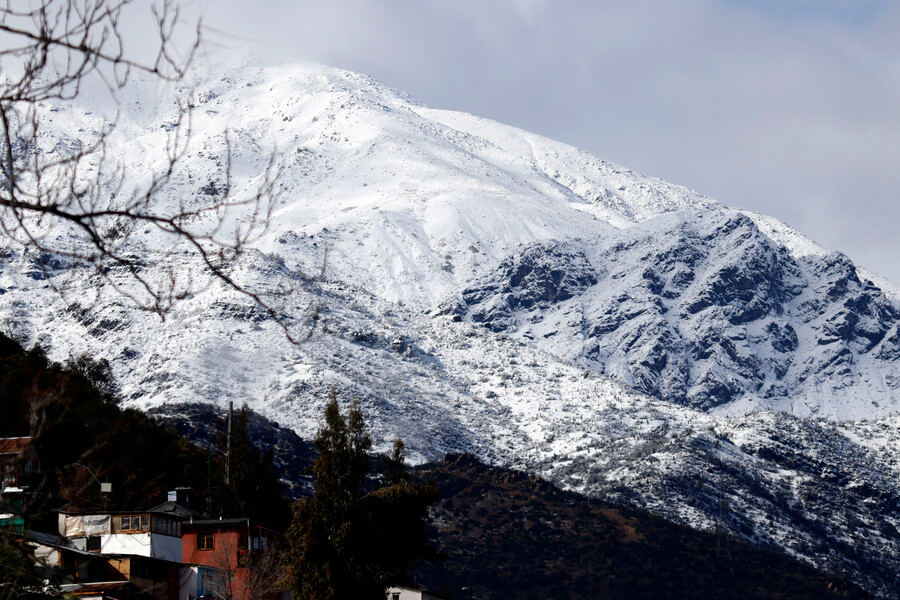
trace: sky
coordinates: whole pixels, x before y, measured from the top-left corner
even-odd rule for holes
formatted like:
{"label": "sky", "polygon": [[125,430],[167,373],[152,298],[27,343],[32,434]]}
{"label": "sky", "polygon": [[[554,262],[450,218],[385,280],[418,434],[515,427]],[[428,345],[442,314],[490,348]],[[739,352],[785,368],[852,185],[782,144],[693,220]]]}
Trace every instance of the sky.
{"label": "sky", "polygon": [[855,262],[900,284],[900,236],[894,234],[900,213],[900,0],[575,0],[255,0],[185,0],[184,18],[202,15],[209,54],[217,57],[250,55],[269,63],[312,61],[365,73],[433,107],[469,112],[563,141],[635,170],[695,189],[724,203],[777,217],[825,246],[847,253]]}

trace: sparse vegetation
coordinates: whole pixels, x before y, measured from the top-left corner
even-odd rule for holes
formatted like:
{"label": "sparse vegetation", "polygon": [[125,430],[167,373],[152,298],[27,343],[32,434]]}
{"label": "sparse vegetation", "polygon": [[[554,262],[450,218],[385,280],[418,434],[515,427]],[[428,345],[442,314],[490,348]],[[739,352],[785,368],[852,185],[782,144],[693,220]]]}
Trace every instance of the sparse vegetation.
{"label": "sparse vegetation", "polygon": [[486,466],[469,455],[450,455],[439,465],[425,465],[416,471],[417,476],[436,480],[442,497],[433,510],[434,529],[430,534],[447,560],[431,565],[421,565],[415,570],[419,582],[454,599],[524,599],[538,598],[671,599],[710,598],[779,599],[868,598],[867,594],[841,576],[825,575],[778,552],[760,549],[734,539],[694,530],[633,509],[613,505],[561,490],[543,480],[524,473]]}

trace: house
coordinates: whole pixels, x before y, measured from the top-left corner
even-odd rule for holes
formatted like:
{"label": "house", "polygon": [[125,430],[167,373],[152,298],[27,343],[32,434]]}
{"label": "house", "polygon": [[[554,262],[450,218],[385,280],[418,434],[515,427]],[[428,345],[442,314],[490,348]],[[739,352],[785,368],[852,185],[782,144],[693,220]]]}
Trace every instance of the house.
{"label": "house", "polygon": [[445,600],[444,597],[418,588],[393,586],[386,589],[386,600]]}
{"label": "house", "polygon": [[191,488],[178,488],[175,490],[169,491],[167,497],[167,501],[150,509],[149,512],[161,515],[170,515],[185,521],[192,520],[203,520],[208,518],[192,507],[190,500]]}
{"label": "house", "polygon": [[38,453],[34,447],[31,437],[13,437],[9,438],[0,438],[0,493],[5,495],[10,491],[20,492],[34,487],[38,484],[39,470]]}
{"label": "house", "polygon": [[[49,534],[29,531],[26,540],[31,547],[36,560],[43,568],[45,578],[58,580],[71,588],[73,596],[81,596],[83,590],[108,589],[115,591],[101,597],[118,598],[127,590],[140,590],[140,597],[149,600],[180,600],[183,569],[179,562],[146,556],[119,554],[106,554],[77,547],[73,542],[81,538],[67,539]],[[122,587],[126,583],[131,585]]]}
{"label": "house", "polygon": [[0,532],[11,534],[23,534],[25,530],[25,522],[22,516],[11,513],[0,514]]}
{"label": "house", "polygon": [[[196,596],[208,595],[245,600],[264,598],[281,599],[282,592],[261,593],[259,589],[255,589],[255,582],[265,579],[273,583],[278,577],[278,563],[262,564],[266,557],[266,550],[274,543],[275,533],[258,525],[253,525],[249,519],[220,519],[216,520],[196,520],[183,524],[182,547],[182,561],[195,568]],[[256,577],[251,577],[251,568],[257,569]],[[267,569],[270,573],[259,573]]]}
{"label": "house", "polygon": [[90,512],[60,512],[58,517],[59,535],[73,547],[90,552],[94,552],[106,555],[132,555],[163,559],[175,562],[181,562],[182,554],[182,545],[181,541],[183,518],[175,515],[150,511],[131,511],[123,512],[94,511]]}

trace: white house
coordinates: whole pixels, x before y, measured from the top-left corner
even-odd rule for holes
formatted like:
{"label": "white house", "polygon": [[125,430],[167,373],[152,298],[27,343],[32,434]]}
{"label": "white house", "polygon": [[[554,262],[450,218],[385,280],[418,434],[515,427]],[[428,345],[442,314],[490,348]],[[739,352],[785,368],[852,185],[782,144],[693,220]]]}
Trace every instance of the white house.
{"label": "white house", "polygon": [[87,513],[59,513],[59,534],[68,540],[74,548],[106,555],[127,555],[157,558],[174,562],[181,562],[182,555],[181,525],[183,520],[174,516],[150,512],[104,513],[97,512]]}
{"label": "white house", "polygon": [[392,586],[386,589],[386,600],[445,600],[444,597],[416,588]]}

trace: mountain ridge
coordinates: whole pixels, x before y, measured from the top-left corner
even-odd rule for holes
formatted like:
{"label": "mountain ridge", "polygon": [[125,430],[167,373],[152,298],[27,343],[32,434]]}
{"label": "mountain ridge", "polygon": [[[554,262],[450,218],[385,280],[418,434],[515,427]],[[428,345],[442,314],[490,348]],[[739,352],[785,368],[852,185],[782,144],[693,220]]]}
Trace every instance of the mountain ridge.
{"label": "mountain ridge", "polygon": [[[111,361],[127,405],[160,410],[186,402],[241,403],[310,439],[330,387],[361,403],[382,450],[400,435],[418,462],[460,451],[535,473],[567,488],[617,498],[687,524],[709,528],[715,523],[723,489],[737,516],[728,525],[736,536],[779,547],[802,560],[851,572],[871,590],[889,590],[899,555],[898,486],[900,319],[897,304],[843,255],[827,251],[776,220],[725,206],[689,190],[640,175],[549,139],[466,115],[424,107],[362,75],[316,66],[236,70],[196,86],[191,145],[158,203],[202,203],[223,186],[221,167],[232,164],[234,191],[248,196],[275,148],[284,166],[280,203],[267,230],[234,267],[233,277],[249,289],[296,291],[275,309],[297,324],[311,306],[328,326],[301,345],[290,344],[279,325],[242,294],[216,284],[180,302],[163,322],[57,256],[39,265],[12,245],[0,261],[0,314],[16,337],[44,345],[55,360],[83,352]],[[160,109],[131,119],[128,103],[109,143],[137,187],[163,162],[175,113]],[[101,117],[74,101],[44,108],[52,118],[37,150],[58,152],[97,133]],[[128,247],[153,276],[199,268],[187,252],[166,238],[138,231]],[[66,283],[61,297],[50,283]]]}

